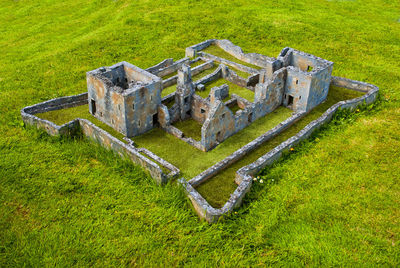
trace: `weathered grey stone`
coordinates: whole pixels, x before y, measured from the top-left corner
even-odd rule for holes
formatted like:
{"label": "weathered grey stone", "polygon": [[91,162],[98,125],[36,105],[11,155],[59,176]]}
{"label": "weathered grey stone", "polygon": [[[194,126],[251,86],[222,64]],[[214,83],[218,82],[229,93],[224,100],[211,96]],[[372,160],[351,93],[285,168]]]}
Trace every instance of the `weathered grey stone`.
{"label": "weathered grey stone", "polygon": [[[72,136],[82,133],[87,137],[114,151],[122,157],[128,157],[131,161],[144,167],[158,183],[163,184],[180,173],[178,168],[145,148],[136,148],[131,139],[125,138],[126,144],[84,119],[76,119],[59,126],[50,121],[39,118],[34,114],[82,105],[89,103],[89,109],[95,116],[127,136],[137,135],[158,126],[173,135],[200,150],[207,151],[250,124],[255,120],[270,113],[280,105],[286,105],[295,111],[292,116],[187,182],[184,178],[179,179],[199,216],[210,222],[217,222],[221,216],[230,213],[241,204],[245,195],[251,188],[253,176],[279,159],[283,153],[310,136],[313,132],[332,119],[333,115],[339,108],[352,110],[362,104],[369,104],[375,101],[379,90],[376,86],[367,83],[331,76],[333,63],[306,53],[289,48],[284,48],[277,59],[254,53],[245,53],[229,41],[211,39],[186,49],[187,56],[200,56],[192,60],[185,58],[175,62],[171,59],[167,59],[152,67],[143,70],[126,62],[122,62],[110,67],[103,67],[87,73],[88,83],[88,93],[55,99],[23,108],[21,114],[23,122],[43,129],[51,135]],[[310,123],[300,131],[252,163],[237,170],[234,180],[239,185],[224,206],[218,209],[212,207],[194,188],[228,167],[292,125],[314,107],[325,100],[330,84],[366,93],[361,97],[336,103],[317,119]],[[219,78],[225,79],[255,93],[254,104],[232,93],[229,101],[221,102],[230,95],[227,84],[212,88],[208,97],[204,99],[195,94],[195,90],[204,90],[204,85]],[[197,141],[170,124],[180,120],[186,120],[190,117],[202,124],[201,141]],[[212,44],[220,47],[230,54],[241,60],[264,68],[259,71],[200,51]],[[221,63],[214,72],[193,83],[191,76],[214,66],[214,60]],[[177,83],[177,91],[161,99],[161,89]],[[240,77],[226,65],[233,66],[250,74],[247,78]],[[179,74],[163,81],[157,76],[165,76],[177,70]],[[192,69],[188,65],[200,60],[209,60]],[[234,115],[230,108],[236,105],[240,108]],[[159,164],[169,170],[169,174],[164,174]]]}
{"label": "weathered grey stone", "polygon": [[87,73],[87,78],[89,105],[89,110],[96,118],[112,127],[118,131],[129,137],[135,136],[144,133],[153,128],[156,123],[157,117],[157,108],[161,102],[161,79],[158,77],[127,62],[122,62],[109,67],[105,67],[94,70]]}
{"label": "weathered grey stone", "polygon": [[205,89],[205,88],[204,84],[198,84],[197,86],[197,90],[202,91],[206,90]]}

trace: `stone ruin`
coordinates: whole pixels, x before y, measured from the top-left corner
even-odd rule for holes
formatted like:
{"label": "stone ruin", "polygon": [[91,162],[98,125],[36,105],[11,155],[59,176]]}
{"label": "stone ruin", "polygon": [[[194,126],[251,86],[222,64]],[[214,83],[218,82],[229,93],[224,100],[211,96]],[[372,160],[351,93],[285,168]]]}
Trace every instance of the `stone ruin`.
{"label": "stone ruin", "polygon": [[[295,112],[307,112],[325,100],[327,96],[331,79],[333,63],[318,57],[290,48],[284,48],[276,59],[253,53],[245,54],[228,40],[209,40],[186,49],[186,58],[176,62],[166,60],[157,66],[144,70],[124,61],[109,67],[103,67],[87,73],[87,79],[89,103],[89,110],[96,118],[128,137],[133,137],[144,133],[155,127],[159,127],[203,151],[209,151],[229,137],[246,127],[259,118],[267,115],[282,105],[291,109]],[[235,94],[229,94],[229,86],[225,84],[221,86],[211,88],[208,98],[201,98],[196,92],[204,90],[206,84],[220,78],[224,79],[254,93],[254,101],[251,102]],[[238,55],[240,60],[260,66],[261,70],[255,69],[200,51],[210,45],[217,45],[223,49]],[[177,120],[193,119],[201,124],[201,140],[197,141],[190,137],[186,137],[181,131],[173,126]],[[221,63],[213,73],[197,81],[192,80],[189,57],[206,62],[195,71],[211,69],[217,62]],[[176,72],[177,76],[173,77],[177,84],[176,91],[162,100],[161,91],[172,84],[168,80],[164,81],[159,77]],[[249,78],[244,78],[236,74],[234,68],[249,74]],[[236,113],[232,112],[231,107],[236,105],[240,108]],[[174,101],[172,107],[168,108],[165,104]]]}
{"label": "stone ruin", "polygon": [[[254,176],[263,169],[272,164],[281,157],[283,153],[311,135],[317,129],[331,120],[337,109],[355,109],[360,105],[372,103],[376,100],[379,90],[376,86],[363,82],[332,76],[333,62],[290,48],[284,48],[276,59],[255,53],[245,53],[228,40],[211,39],[187,48],[185,58],[175,61],[168,59],[144,70],[126,62],[121,62],[109,67],[102,67],[87,73],[87,92],[77,95],[58,98],[23,108],[21,114],[24,123],[43,129],[51,135],[70,136],[82,134],[146,169],[159,184],[163,184],[180,175],[180,169],[146,148],[137,148],[130,138],[143,134],[156,127],[160,128],[202,151],[209,151],[229,137],[282,105],[294,111],[291,116],[191,179],[180,177],[178,181],[184,189],[198,215],[209,222],[216,222],[222,216],[230,213],[241,204],[245,195],[251,188]],[[311,122],[300,131],[265,154],[252,163],[237,169],[234,180],[238,186],[223,207],[213,208],[195,188],[238,161],[295,123],[316,106],[325,100],[331,85],[365,93],[362,97],[338,102],[331,107],[317,119]],[[123,142],[88,120],[78,118],[59,126],[34,114],[89,104],[89,112],[98,119],[126,136]],[[250,101],[231,92],[228,83],[211,88],[206,98],[199,96],[209,83],[219,79],[223,79],[243,89],[254,92],[254,100]],[[199,141],[187,136],[172,124],[176,122],[192,119],[201,124],[201,137]],[[210,54],[202,50],[212,45],[217,46],[235,58],[248,64],[243,64]],[[210,68],[216,69],[211,73],[195,81],[191,78]],[[176,91],[162,97],[162,91],[176,84]],[[245,78],[238,74],[236,70],[249,75]],[[190,66],[201,61],[204,62],[192,68]]]}

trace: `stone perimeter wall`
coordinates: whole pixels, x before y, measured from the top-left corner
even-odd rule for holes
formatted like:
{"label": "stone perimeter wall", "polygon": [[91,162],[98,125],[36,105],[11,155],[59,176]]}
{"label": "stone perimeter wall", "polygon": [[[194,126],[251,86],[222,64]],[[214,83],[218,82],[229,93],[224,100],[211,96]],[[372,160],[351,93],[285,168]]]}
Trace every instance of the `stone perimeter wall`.
{"label": "stone perimeter wall", "polygon": [[[367,83],[333,76],[331,85],[367,93],[364,96],[346,101],[341,101],[332,106],[320,117],[310,123],[294,136],[279,145],[249,165],[243,167],[237,171],[235,180],[238,186],[225,205],[218,209],[214,208],[193,188],[211,177],[221,170],[229,166],[253,150],[257,146],[281,132],[301,117],[302,113],[293,116],[240,149],[220,162],[216,164],[189,181],[182,178],[178,180],[184,188],[196,211],[200,217],[211,223],[217,222],[220,217],[233,211],[233,209],[241,205],[242,200],[252,185],[252,176],[273,163],[281,157],[282,153],[307,138],[317,129],[331,120],[333,115],[339,108],[352,110],[364,103],[369,104],[375,101],[379,91],[378,87]],[[45,130],[49,135],[72,136],[81,131],[89,138],[96,140],[103,146],[117,152],[122,157],[128,157],[132,161],[144,167],[157,182],[161,184],[178,175],[180,170],[173,166],[158,156],[157,160],[161,163],[165,161],[167,169],[172,166],[173,170],[166,176],[157,164],[140,154],[140,150],[129,144],[125,144],[108,133],[87,120],[78,118],[60,126],[34,115],[40,113],[87,104],[87,92],[78,95],[58,98],[23,108],[20,113],[25,124],[32,125]]]}
{"label": "stone perimeter wall", "polygon": [[[249,165],[241,168],[237,171],[235,181],[239,185],[229,199],[222,208],[214,208],[200,195],[194,187],[198,185],[215,174],[238,160],[252,150],[245,147],[252,143],[252,142],[237,151],[212,167],[203,172],[188,182],[183,177],[178,180],[184,188],[188,197],[191,201],[198,215],[210,223],[217,222],[220,217],[233,211],[233,209],[240,206],[245,195],[251,189],[253,176],[266,167],[272,164],[280,158],[283,153],[309,137],[313,132],[326,123],[330,122],[335,112],[340,108],[353,110],[360,105],[364,104],[370,104],[376,100],[379,91],[378,87],[371,84],[339,77],[332,76],[331,85],[367,93],[361,97],[345,101],[340,101],[332,106],[321,116],[307,125],[302,130],[267,153]],[[268,136],[268,132],[274,131],[274,136],[286,129],[281,127],[280,129],[273,129],[256,139],[256,140],[263,136]],[[295,122],[293,116],[284,124],[292,125]],[[256,142],[252,145],[257,147],[262,144]]]}
{"label": "stone perimeter wall", "polygon": [[[145,168],[155,180],[159,184],[163,184],[180,173],[180,170],[171,164],[144,148],[137,148],[130,144],[126,144],[89,121],[85,119],[78,118],[59,126],[50,121],[35,116],[36,113],[40,113],[88,104],[88,94],[84,93],[77,95],[58,98],[47,101],[31,106],[26,107],[21,110],[21,117],[25,124],[35,126],[39,129],[43,129],[50,135],[54,136],[58,135],[63,136],[73,136],[79,133],[83,133],[88,138],[97,141],[100,145],[117,153],[122,157],[130,159],[133,162]],[[159,165],[142,155],[141,152],[156,160],[171,172],[166,175],[159,166]]]}

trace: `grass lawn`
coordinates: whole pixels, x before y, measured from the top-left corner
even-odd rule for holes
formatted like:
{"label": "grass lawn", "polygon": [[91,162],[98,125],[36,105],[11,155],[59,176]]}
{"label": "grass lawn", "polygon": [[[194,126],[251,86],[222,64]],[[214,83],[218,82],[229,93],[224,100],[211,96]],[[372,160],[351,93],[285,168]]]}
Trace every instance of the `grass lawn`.
{"label": "grass lawn", "polygon": [[[0,5],[0,197],[0,267],[29,266],[245,266],[400,266],[400,150],[400,7],[396,1],[375,0],[371,1],[217,1],[196,2],[172,1],[86,1],[78,0],[56,1],[2,1]],[[211,225],[199,220],[180,187],[174,182],[160,188],[142,169],[83,139],[60,139],[21,125],[20,108],[56,97],[78,94],[86,90],[86,72],[102,66],[108,66],[124,60],[143,68],[151,66],[166,58],[182,59],[186,47],[211,38],[228,39],[248,51],[277,57],[282,48],[289,46],[335,62],[333,74],[375,84],[381,88],[382,101],[372,109],[339,118],[315,138],[304,143],[286,158],[262,173],[263,183],[256,183],[241,208],[221,222]],[[167,146],[174,157],[170,162],[186,167],[185,177],[189,178],[210,165],[237,146],[234,141],[225,143],[233,148],[216,147],[213,157],[203,157],[197,149],[189,153],[174,145],[176,140],[190,146],[170,135],[158,137],[162,144],[152,143],[152,138],[162,133],[153,130],[148,136],[137,139],[137,143],[161,155]],[[213,187],[211,180],[201,187]]]}
{"label": "grass lawn", "polygon": [[173,125],[179,129],[184,133],[185,137],[190,137],[197,141],[200,141],[201,139],[201,130],[202,124],[193,119],[189,119],[184,121],[179,121],[173,124]]}

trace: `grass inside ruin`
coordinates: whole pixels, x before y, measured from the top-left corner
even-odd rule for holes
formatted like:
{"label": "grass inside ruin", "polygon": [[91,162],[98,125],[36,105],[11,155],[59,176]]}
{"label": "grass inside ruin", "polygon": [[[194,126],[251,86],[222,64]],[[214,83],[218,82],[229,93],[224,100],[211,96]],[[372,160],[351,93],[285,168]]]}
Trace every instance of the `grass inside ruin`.
{"label": "grass inside ruin", "polygon": [[[202,60],[199,60],[190,64],[190,67],[193,68],[206,62]],[[163,76],[162,77],[163,80],[165,80],[176,75],[177,75],[177,71],[173,72],[167,75]]]}
{"label": "grass inside ruin", "polygon": [[[193,82],[194,81],[198,80],[201,78],[207,75],[212,73],[217,69],[219,65],[218,64],[214,64],[214,65],[212,68],[206,69],[199,73],[195,75],[192,75]],[[173,84],[175,85],[172,85],[163,89],[161,93],[161,96],[164,97],[176,91],[176,88],[177,84]],[[192,68],[194,67],[192,66],[191,66]],[[200,62],[202,61],[197,61]]]}
{"label": "grass inside ruin", "polygon": [[[156,128],[142,135],[132,138],[136,146],[146,148],[174,165],[180,169],[183,177],[190,179],[243,146],[289,117],[292,111],[284,107],[279,107],[278,109],[264,117],[257,120],[249,126],[229,138],[212,150],[208,152],[203,152],[158,128]],[[317,118],[331,106],[339,101],[353,98],[361,95],[361,93],[340,88],[335,87],[331,87],[326,101],[314,109],[302,119],[278,136],[270,140],[238,162],[226,169],[196,188],[206,199],[212,206],[219,207],[223,205],[229,198],[230,194],[235,190],[237,186],[234,182],[235,172],[241,167],[251,163],[264,154],[285,140],[294,135],[306,125]],[[87,119],[116,137],[122,140],[123,136],[107,125],[99,121],[90,114],[86,105],[38,114],[36,115],[60,125],[76,118],[82,118]],[[192,119],[181,122],[177,122],[173,125],[184,132],[186,137],[191,137],[196,140],[201,140],[201,125]]]}
{"label": "grass inside ruin", "polygon": [[124,135],[120,133],[113,128],[102,122],[93,116],[89,111],[89,107],[86,105],[81,105],[75,107],[58,110],[49,111],[49,112],[34,114],[40,118],[45,119],[54,123],[57,125],[61,125],[71,121],[77,118],[87,119],[88,120],[109,133],[120,140],[124,142]]}
{"label": "grass inside ruin", "polygon": [[246,88],[242,87],[239,86],[225,79],[221,78],[210,82],[205,85],[205,90],[203,91],[195,91],[197,92],[195,93],[204,98],[207,98],[210,92],[211,88],[223,85],[223,84],[227,84],[229,87],[229,94],[233,93],[249,101],[250,102],[254,102],[254,92]]}
{"label": "grass inside ruin", "polygon": [[[179,168],[186,179],[190,179],[217,162],[223,159],[227,156],[257,137],[275,126],[290,116],[292,111],[284,107],[279,107],[277,110],[265,117],[257,120],[251,125],[230,137],[214,149],[208,152],[201,151],[159,128],[155,128],[148,132],[132,139],[137,147],[142,147],[146,148]],[[123,136],[105,124],[100,122],[89,113],[86,105],[54,111],[36,115],[45,119],[50,120],[60,125],[76,118],[82,118],[87,119],[122,140]],[[185,120],[187,121],[174,123],[176,126],[189,136],[199,140],[199,124],[193,120]]]}
{"label": "grass inside ruin", "polygon": [[270,140],[240,160],[218,174],[197,187],[198,192],[214,207],[222,207],[226,202],[237,186],[234,181],[236,170],[253,162],[266,153],[278,145],[298,132],[313,120],[317,119],[320,116],[330,107],[334,104],[340,101],[354,98],[362,95],[362,93],[341,88],[335,87],[331,87],[326,101],[315,108],[303,118],[292,126],[274,138]]}
{"label": "grass inside ruin", "polygon": [[173,124],[173,126],[174,126],[183,132],[185,137],[190,137],[197,141],[200,141],[201,139],[201,130],[202,124],[191,118],[183,121],[178,121]]}
{"label": "grass inside ruin", "polygon": [[238,59],[221,48],[218,46],[213,44],[204,49],[202,51],[212,55],[216,56],[229,60],[233,62],[239,63],[245,66],[250,67],[256,69],[261,69],[261,67],[248,63]]}
{"label": "grass inside ruin", "polygon": [[[47,1],[2,1],[0,8],[0,134],[0,267],[205,267],[253,267],[257,266],[298,267],[400,267],[400,262],[400,150],[400,22],[400,6],[398,1],[377,0],[371,1],[242,1],[141,1],[116,1],[51,0]],[[49,137],[46,133],[21,127],[20,109],[53,98],[73,95],[86,91],[86,72],[125,60],[144,69],[170,57],[177,59],[184,57],[186,47],[209,38],[229,39],[247,51],[276,57],[285,46],[291,47],[335,62],[333,74],[378,85],[384,101],[370,111],[359,113],[339,125],[333,125],[319,136],[319,141],[309,141],[286,160],[269,169],[269,183],[255,184],[239,209],[217,224],[211,225],[200,221],[180,187],[174,182],[160,188],[139,166],[123,160],[92,142]]]}

